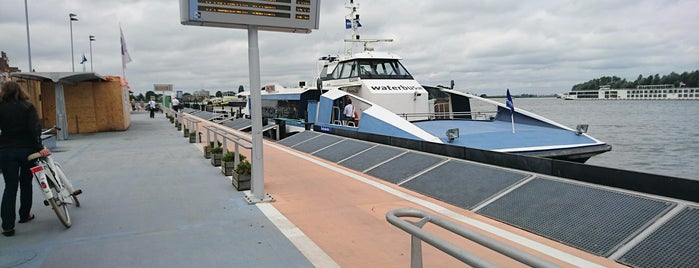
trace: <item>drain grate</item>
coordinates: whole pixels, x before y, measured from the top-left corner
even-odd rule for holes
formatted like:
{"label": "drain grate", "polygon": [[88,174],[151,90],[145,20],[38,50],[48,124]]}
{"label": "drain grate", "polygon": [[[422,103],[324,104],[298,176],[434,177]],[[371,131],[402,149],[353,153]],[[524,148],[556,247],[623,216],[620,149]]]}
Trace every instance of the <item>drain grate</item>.
{"label": "drain grate", "polygon": [[387,160],[401,153],[405,152],[405,150],[384,146],[377,146],[354,156],[346,160],[339,163],[340,165],[362,172],[367,169],[377,164]]}
{"label": "drain grate", "polygon": [[297,144],[299,145],[294,146],[294,149],[308,153],[311,153],[326,147],[341,140],[342,138],[336,136],[326,135],[321,135],[320,137],[314,138],[312,142],[308,142]]}
{"label": "drain grate", "polygon": [[309,131],[305,131],[290,136],[286,138],[279,141],[277,142],[279,143],[289,147],[292,147],[302,142],[306,141],[319,135],[318,133]]}
{"label": "drain grate", "polygon": [[413,152],[409,152],[368,171],[368,174],[392,183],[398,183],[444,160],[444,158]]}
{"label": "drain grate", "polygon": [[635,267],[683,267],[692,268],[699,267],[699,208],[688,207],[670,220],[620,258],[619,262]]}
{"label": "drain grate", "polygon": [[355,140],[348,139],[340,142],[334,145],[321,150],[315,153],[316,156],[320,157],[325,159],[336,163],[351,156],[367,149],[373,146],[372,144]]}
{"label": "drain grate", "polygon": [[450,161],[417,177],[402,185],[407,188],[463,208],[471,209],[483,201],[500,192],[504,189],[525,178],[528,174],[510,171],[459,161]]}
{"label": "drain grate", "polygon": [[479,213],[581,249],[602,256],[609,256],[613,251],[641,228],[673,206],[673,204],[632,195],[609,191],[576,184],[539,178],[535,178],[478,211]]}

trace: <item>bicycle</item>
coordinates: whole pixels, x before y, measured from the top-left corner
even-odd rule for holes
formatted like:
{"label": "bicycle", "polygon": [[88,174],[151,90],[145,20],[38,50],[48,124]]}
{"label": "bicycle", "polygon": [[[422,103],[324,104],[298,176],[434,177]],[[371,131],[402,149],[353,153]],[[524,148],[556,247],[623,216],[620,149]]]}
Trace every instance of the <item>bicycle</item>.
{"label": "bicycle", "polygon": [[[27,159],[34,162],[36,166],[31,169],[33,176],[39,185],[45,198],[44,203],[45,206],[51,206],[54,211],[61,222],[66,228],[70,228],[72,224],[67,206],[72,204],[79,208],[80,202],[77,196],[83,192],[79,189],[75,190],[62,169],[59,163],[53,160],[50,155],[43,157],[39,152],[31,154]],[[45,134],[54,129],[61,130],[55,126],[41,133]]]}

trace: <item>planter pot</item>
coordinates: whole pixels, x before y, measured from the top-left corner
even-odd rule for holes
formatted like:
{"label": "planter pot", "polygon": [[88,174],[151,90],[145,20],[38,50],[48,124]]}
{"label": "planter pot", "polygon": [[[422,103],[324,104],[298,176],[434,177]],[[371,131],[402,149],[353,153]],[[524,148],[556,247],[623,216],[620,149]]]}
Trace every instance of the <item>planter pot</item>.
{"label": "planter pot", "polygon": [[221,165],[221,161],[222,153],[212,153],[211,156],[211,164],[214,166],[219,166]]}
{"label": "planter pot", "polygon": [[241,174],[233,173],[232,180],[232,184],[238,191],[249,190],[250,190],[251,182],[251,175],[249,174]]}
{"label": "planter pot", "polygon": [[180,131],[182,130],[182,124],[178,122],[176,125],[177,130]]}
{"label": "planter pot", "polygon": [[227,162],[225,161],[221,161],[221,172],[226,176],[233,176],[233,175],[235,172],[235,166],[234,161]]}
{"label": "planter pot", "polygon": [[187,129],[186,128],[183,132],[183,137],[189,137],[189,130]]}
{"label": "planter pot", "polygon": [[196,136],[189,136],[189,143],[196,143]]}
{"label": "planter pot", "polygon": [[209,146],[204,146],[204,150],[203,154],[205,159],[209,159],[211,158],[211,154]]}

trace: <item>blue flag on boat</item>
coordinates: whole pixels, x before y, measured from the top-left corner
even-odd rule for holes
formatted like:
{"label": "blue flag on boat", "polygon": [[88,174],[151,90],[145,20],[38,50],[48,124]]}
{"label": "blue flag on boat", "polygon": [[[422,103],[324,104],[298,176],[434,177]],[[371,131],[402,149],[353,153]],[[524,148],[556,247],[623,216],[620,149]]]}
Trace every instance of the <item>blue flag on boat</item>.
{"label": "blue flag on boat", "polygon": [[513,102],[509,89],[507,89],[506,96],[506,106],[510,108],[512,113],[513,112],[515,111],[515,110]]}
{"label": "blue flag on boat", "polygon": [[[347,18],[345,20],[345,25],[346,29],[351,29],[352,27],[352,20],[351,20]],[[354,20],[355,24],[357,28],[362,27],[362,26],[359,20]]]}

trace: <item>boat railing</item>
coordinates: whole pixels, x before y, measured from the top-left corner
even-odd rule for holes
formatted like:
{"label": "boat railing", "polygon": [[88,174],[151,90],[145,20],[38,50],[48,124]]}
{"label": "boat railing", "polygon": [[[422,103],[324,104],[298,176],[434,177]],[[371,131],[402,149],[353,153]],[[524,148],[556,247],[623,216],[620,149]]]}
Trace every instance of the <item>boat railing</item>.
{"label": "boat railing", "polygon": [[[521,263],[525,264],[532,267],[561,267],[556,264],[506,244],[457,224],[451,222],[443,218],[424,211],[410,208],[403,208],[390,211],[385,215],[388,222],[411,235],[411,268],[423,267],[422,256],[422,241],[426,242],[441,251],[450,255],[468,265],[475,267],[499,267],[457,246],[446,240],[426,231],[422,227],[428,223],[431,223],[471,241],[475,242]],[[403,217],[410,217],[420,219],[416,222],[400,219]]]}
{"label": "boat railing", "polygon": [[420,113],[407,113],[399,114],[401,117],[409,121],[425,119],[426,117],[428,120],[451,119],[461,119],[468,118],[471,120],[489,121],[493,119],[496,115],[498,111],[479,111],[475,112],[442,112]]}
{"label": "boat railing", "polygon": [[[340,115],[342,114],[342,112],[338,106],[333,106],[333,111],[331,116],[331,120],[332,124],[341,125],[343,125]],[[337,114],[337,119],[336,117]]]}

